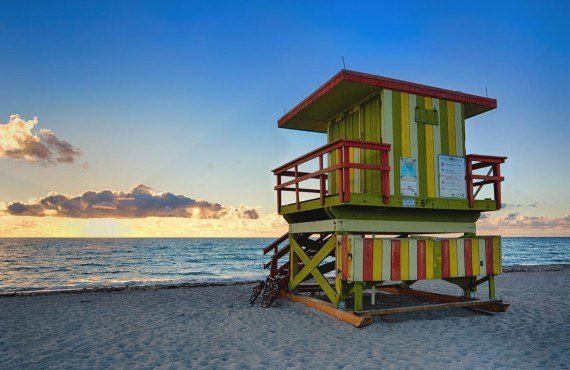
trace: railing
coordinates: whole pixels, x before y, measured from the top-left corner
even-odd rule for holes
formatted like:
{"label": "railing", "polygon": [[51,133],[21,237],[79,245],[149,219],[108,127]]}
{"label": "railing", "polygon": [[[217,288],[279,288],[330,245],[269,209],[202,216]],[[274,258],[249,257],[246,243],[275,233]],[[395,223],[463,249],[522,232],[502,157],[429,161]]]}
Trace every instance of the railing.
{"label": "railing", "polygon": [[[337,182],[338,193],[340,202],[350,202],[350,169],[380,171],[382,199],[385,205],[390,201],[389,167],[388,153],[391,148],[390,144],[342,139],[323,146],[277,168],[272,171],[277,176],[277,184],[274,188],[277,192],[277,204],[279,212],[282,205],[282,191],[294,191],[297,209],[300,209],[300,193],[319,193],[321,205],[325,204],[325,197],[328,193],[326,184],[329,172],[338,171]],[[367,164],[350,162],[349,148],[380,151],[380,164]],[[319,164],[319,170],[312,172],[300,172],[299,167],[309,161],[318,158]],[[300,188],[300,183],[312,179],[319,179],[319,188]],[[336,155],[337,163],[324,167],[324,155],[332,156]],[[282,183],[282,177],[293,177],[293,179]]]}
{"label": "railing", "polygon": [[[500,165],[506,161],[507,157],[491,156],[472,154],[466,156],[466,170],[467,192],[467,196],[469,203],[469,207],[474,208],[475,198],[478,194],[484,185],[493,184],[494,196],[494,200],[496,201],[497,209],[501,209],[501,182],[505,180],[500,173]],[[489,168],[489,169],[486,175],[474,174],[473,171],[484,168]],[[474,187],[478,187],[476,191],[474,192]]]}

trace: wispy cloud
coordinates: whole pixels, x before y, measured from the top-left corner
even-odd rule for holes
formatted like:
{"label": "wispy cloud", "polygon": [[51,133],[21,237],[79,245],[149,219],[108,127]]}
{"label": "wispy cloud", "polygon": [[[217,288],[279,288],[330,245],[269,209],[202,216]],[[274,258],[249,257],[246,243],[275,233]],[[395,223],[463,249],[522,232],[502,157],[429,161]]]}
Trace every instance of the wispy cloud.
{"label": "wispy cloud", "polygon": [[233,218],[240,219],[256,219],[260,216],[255,208],[242,205],[236,208],[206,201],[193,199],[182,195],[177,195],[170,192],[160,193],[155,193],[152,188],[141,184],[128,191],[121,191],[115,192],[110,190],[96,191],[87,191],[79,196],[70,196],[54,193],[50,194],[42,199],[30,201],[25,203],[15,202],[7,205],[5,212],[13,216],[33,216],[40,217],[49,216],[75,218],[135,218],[158,217],[173,217],[207,219]]}
{"label": "wispy cloud", "polygon": [[24,120],[18,115],[11,115],[8,123],[0,123],[0,157],[11,158],[46,166],[64,163],[73,163],[81,154],[81,150],[64,140],[59,139],[51,130],[45,129],[35,130],[39,118],[35,117],[31,120]]}

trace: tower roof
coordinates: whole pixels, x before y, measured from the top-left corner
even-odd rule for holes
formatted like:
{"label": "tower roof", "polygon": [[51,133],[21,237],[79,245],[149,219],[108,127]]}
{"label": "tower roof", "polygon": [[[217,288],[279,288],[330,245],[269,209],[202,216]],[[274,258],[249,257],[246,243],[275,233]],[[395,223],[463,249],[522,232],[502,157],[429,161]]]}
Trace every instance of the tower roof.
{"label": "tower roof", "polygon": [[440,99],[458,102],[465,104],[465,118],[469,118],[493,109],[497,107],[497,100],[493,99],[451,90],[414,83],[350,70],[342,70],[278,120],[278,127],[309,131],[326,132],[326,126],[327,120],[368,96],[382,89],[386,89]]}

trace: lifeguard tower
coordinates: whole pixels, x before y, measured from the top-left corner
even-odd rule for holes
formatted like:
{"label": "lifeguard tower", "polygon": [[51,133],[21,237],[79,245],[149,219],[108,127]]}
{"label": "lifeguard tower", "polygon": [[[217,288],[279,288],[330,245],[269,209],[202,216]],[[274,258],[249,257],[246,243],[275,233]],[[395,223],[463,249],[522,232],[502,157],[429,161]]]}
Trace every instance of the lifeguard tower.
{"label": "lifeguard tower", "polygon": [[[277,121],[280,128],[317,132],[327,134],[327,144],[272,170],[276,177],[277,209],[289,224],[289,232],[264,249],[264,254],[271,254],[271,259],[264,267],[269,269],[269,280],[254,289],[252,300],[263,290],[263,305],[268,307],[278,294],[316,308],[359,327],[369,323],[372,316],[432,309],[459,307],[474,308],[487,312],[502,312],[509,306],[495,297],[495,276],[501,273],[501,236],[476,236],[476,223],[482,212],[499,210],[501,206],[501,166],[506,157],[465,154],[465,120],[498,107],[495,99],[347,70],[342,70]],[[463,296],[450,296],[411,289],[415,281],[441,278],[463,289]],[[427,300],[429,304],[392,308],[378,307],[377,293],[415,296]],[[476,299],[474,294],[481,283],[488,283],[489,299]]]}

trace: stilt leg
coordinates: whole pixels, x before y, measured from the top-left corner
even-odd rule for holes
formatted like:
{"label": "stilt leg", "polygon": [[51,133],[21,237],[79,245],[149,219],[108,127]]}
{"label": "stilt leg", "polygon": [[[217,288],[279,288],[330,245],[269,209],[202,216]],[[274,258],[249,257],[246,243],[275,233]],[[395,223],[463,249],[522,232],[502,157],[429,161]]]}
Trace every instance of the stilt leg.
{"label": "stilt leg", "polygon": [[489,275],[489,281],[488,279],[489,287],[489,298],[491,299],[495,299],[495,284],[494,275]]}
{"label": "stilt leg", "polygon": [[357,311],[362,311],[363,309],[363,297],[364,283],[362,282],[355,282],[354,291],[354,310]]}

